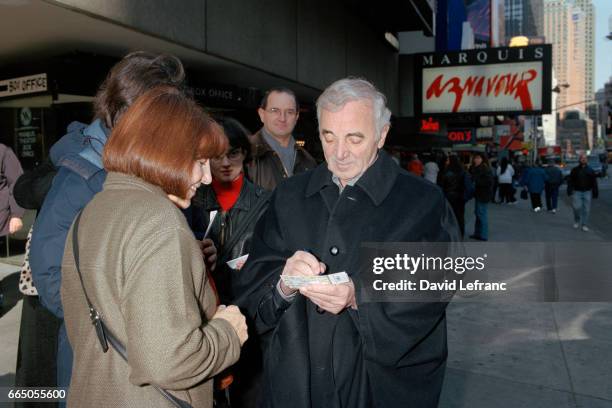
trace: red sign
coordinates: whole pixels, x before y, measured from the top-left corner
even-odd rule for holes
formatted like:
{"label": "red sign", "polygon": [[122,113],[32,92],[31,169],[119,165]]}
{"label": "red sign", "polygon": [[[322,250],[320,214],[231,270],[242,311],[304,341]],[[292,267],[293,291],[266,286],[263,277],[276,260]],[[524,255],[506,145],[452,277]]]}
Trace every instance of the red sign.
{"label": "red sign", "polygon": [[420,54],[415,57],[416,75],[415,93],[417,98],[414,105],[416,114],[422,116],[453,115],[458,113],[487,115],[502,114],[537,114],[550,112],[551,54],[552,49],[550,43],[523,47],[503,47],[452,52]]}
{"label": "red sign", "polygon": [[542,109],[541,80],[542,62],[525,62],[512,64],[500,64],[484,66],[456,67],[424,69],[424,75],[423,84],[425,92],[423,104],[423,112],[465,112],[491,110],[503,110],[530,111]]}
{"label": "red sign", "polygon": [[452,142],[459,143],[470,143],[472,140],[472,130],[454,130],[448,132],[448,140]]}
{"label": "red sign", "polygon": [[426,120],[422,119],[421,122],[420,132],[438,132],[440,128],[440,124],[438,121],[434,121],[431,117]]}
{"label": "red sign", "polygon": [[550,146],[546,147],[538,148],[538,156],[561,156],[561,146]]}

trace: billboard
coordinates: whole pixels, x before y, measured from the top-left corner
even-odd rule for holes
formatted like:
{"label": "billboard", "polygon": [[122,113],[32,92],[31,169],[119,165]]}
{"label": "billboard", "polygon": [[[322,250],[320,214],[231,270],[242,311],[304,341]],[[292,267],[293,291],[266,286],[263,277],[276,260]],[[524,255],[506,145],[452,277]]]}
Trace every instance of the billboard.
{"label": "billboard", "polygon": [[472,114],[489,115],[510,114],[537,115],[551,112],[551,46],[547,44],[534,46],[520,47],[506,47],[454,52],[419,54],[415,56],[415,114],[420,115],[441,115]]}

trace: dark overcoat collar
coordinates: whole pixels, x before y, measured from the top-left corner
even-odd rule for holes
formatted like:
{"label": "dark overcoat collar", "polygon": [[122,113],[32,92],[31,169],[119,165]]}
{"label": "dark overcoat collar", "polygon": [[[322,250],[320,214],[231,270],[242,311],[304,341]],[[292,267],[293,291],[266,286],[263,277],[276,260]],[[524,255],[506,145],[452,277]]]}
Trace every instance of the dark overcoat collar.
{"label": "dark overcoat collar", "polygon": [[[370,198],[376,206],[380,205],[390,192],[394,185],[397,177],[401,170],[385,151],[379,150],[377,159],[364,173],[359,179],[355,185],[363,190]],[[310,197],[330,185],[335,186],[332,180],[332,174],[327,167],[325,161],[315,169],[306,190],[306,197]]]}

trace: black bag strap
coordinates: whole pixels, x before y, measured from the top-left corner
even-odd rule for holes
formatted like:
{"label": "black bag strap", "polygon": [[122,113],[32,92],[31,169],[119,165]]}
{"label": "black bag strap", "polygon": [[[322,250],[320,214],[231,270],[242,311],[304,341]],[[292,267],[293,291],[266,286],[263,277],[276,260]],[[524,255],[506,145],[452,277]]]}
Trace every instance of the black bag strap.
{"label": "black bag strap", "polygon": [[[98,339],[105,354],[108,350],[108,342],[112,346],[123,359],[127,362],[127,350],[123,344],[104,323],[102,319],[90,300],[84,284],[83,277],[79,265],[78,232],[79,224],[82,213],[82,211],[77,215],[72,232],[72,242],[73,254],[76,268],[89,310],[90,319],[95,328]],[[175,407],[180,408],[192,408],[190,404],[172,395],[164,389],[153,384],[149,384],[154,388]]]}

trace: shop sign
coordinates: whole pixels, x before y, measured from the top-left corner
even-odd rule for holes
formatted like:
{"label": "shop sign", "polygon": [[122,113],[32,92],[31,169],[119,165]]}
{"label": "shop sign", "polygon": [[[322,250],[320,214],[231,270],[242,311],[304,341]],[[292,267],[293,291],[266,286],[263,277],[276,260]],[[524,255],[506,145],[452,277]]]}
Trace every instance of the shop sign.
{"label": "shop sign", "polygon": [[[31,109],[26,107],[20,109],[18,115],[19,115],[18,119],[20,126],[15,129],[17,141],[17,154],[22,159],[34,159],[36,155],[35,153],[35,149],[40,128],[37,126],[33,126],[34,119],[34,115]],[[38,116],[36,122],[40,123],[40,119]]]}
{"label": "shop sign", "polygon": [[455,143],[472,143],[473,139],[473,129],[457,129],[455,130],[449,130],[447,136],[449,141]]}
{"label": "shop sign", "polygon": [[476,139],[479,140],[493,140],[493,128],[491,127],[484,127],[480,128],[476,128]]}
{"label": "shop sign", "polygon": [[464,113],[485,115],[506,114],[535,114],[550,113],[551,85],[551,46],[547,44],[523,47],[506,47],[443,53],[418,54],[415,58],[416,64],[415,93],[415,112],[420,115],[450,115]]}
{"label": "shop sign", "polygon": [[15,78],[3,80],[0,80],[0,97],[6,97],[27,94],[43,92],[47,91],[47,74],[44,73],[39,74]]}
{"label": "shop sign", "polygon": [[420,131],[428,133],[428,132],[435,133],[439,132],[440,128],[440,122],[435,120],[431,117],[426,120],[427,119],[421,119],[421,122]]}

